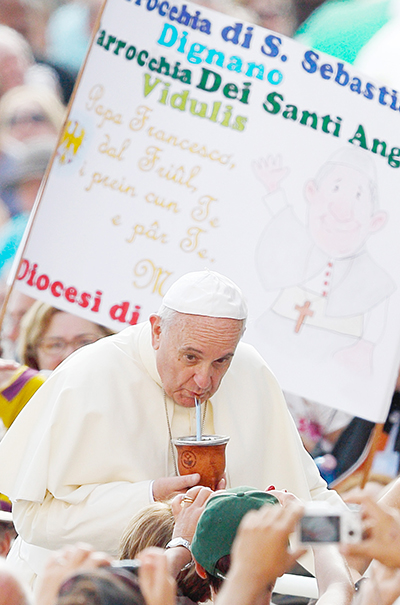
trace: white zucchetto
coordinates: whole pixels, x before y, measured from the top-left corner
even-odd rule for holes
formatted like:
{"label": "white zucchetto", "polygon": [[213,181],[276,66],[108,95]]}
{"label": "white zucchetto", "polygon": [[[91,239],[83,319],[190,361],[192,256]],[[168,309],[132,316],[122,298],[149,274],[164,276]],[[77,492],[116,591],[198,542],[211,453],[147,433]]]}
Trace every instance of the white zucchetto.
{"label": "white zucchetto", "polygon": [[163,298],[162,305],[178,312],[186,314],[223,318],[229,318],[242,320],[247,318],[247,305],[241,291],[237,285],[228,278],[214,271],[205,270],[185,274],[173,284]]}

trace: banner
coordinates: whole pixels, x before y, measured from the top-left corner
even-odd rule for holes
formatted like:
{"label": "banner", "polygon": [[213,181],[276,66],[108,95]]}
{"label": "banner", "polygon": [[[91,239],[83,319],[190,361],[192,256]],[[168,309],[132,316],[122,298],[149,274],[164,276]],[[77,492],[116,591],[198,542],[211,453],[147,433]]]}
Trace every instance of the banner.
{"label": "banner", "polygon": [[400,208],[398,190],[400,171],[399,99],[396,92],[357,72],[352,66],[307,48],[283,36],[188,2],[160,0],[107,0],[48,178],[44,187],[17,276],[17,289],[62,309],[118,330],[143,320],[158,309],[164,292],[182,274],[207,267],[231,277],[248,297],[250,314],[245,340],[255,345],[270,365],[285,390],[377,422],[385,418],[397,374],[399,358],[400,308],[399,292],[400,240]]}

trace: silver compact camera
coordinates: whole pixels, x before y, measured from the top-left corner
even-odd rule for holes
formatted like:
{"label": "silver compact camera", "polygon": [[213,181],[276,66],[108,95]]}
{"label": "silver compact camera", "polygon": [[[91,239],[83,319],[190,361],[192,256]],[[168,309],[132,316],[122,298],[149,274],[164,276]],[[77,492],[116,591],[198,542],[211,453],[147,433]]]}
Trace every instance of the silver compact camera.
{"label": "silver compact camera", "polygon": [[359,543],[362,539],[362,529],[361,514],[359,509],[346,509],[333,506],[326,502],[307,502],[305,505],[305,512],[297,527],[296,534],[297,542],[301,545],[318,546],[326,544],[353,543]]}

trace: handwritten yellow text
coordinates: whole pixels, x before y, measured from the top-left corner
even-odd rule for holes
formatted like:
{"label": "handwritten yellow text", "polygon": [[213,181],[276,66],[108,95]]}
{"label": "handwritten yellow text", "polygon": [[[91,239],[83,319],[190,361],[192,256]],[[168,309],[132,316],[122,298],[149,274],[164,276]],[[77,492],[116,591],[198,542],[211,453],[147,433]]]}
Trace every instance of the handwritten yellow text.
{"label": "handwritten yellow text", "polygon": [[138,236],[142,236],[148,239],[155,241],[159,241],[164,244],[168,242],[167,234],[159,232],[159,225],[157,221],[154,221],[148,229],[145,226],[138,223],[133,226],[133,232],[129,239],[125,239],[129,243],[133,243]]}
{"label": "handwritten yellow text", "polygon": [[96,125],[100,128],[107,122],[112,122],[113,124],[120,125],[123,123],[123,119],[122,114],[114,112],[110,107],[106,107],[99,103],[100,99],[104,96],[105,90],[101,84],[97,84],[93,86],[89,93],[89,100],[86,104],[87,111],[94,111],[94,113],[100,117],[100,122]]}
{"label": "handwritten yellow text", "polygon": [[209,195],[203,195],[198,201],[198,206],[195,207],[192,212],[191,215],[193,219],[199,222],[203,221],[207,219],[209,215],[211,203],[217,201],[217,199]]}
{"label": "handwritten yellow text", "polygon": [[136,196],[134,186],[125,184],[125,178],[119,179],[110,177],[99,172],[93,172],[92,174],[90,183],[85,187],[85,191],[90,191],[94,185],[100,185],[103,187],[108,188],[114,191],[128,195],[132,197]]}
{"label": "handwritten yellow text", "polygon": [[196,250],[198,246],[199,242],[200,235],[206,232],[205,230],[197,227],[192,227],[187,230],[187,237],[182,240],[180,244],[181,249],[185,252],[192,252]]}
{"label": "handwritten yellow text", "polygon": [[174,213],[180,213],[177,202],[171,201],[169,202],[164,198],[150,191],[145,197],[146,202],[165,209]]}
{"label": "handwritten yellow text", "polygon": [[156,167],[162,157],[158,154],[162,151],[160,147],[151,146],[146,149],[146,155],[139,160],[138,165],[140,170],[145,171],[155,170],[156,174],[160,177],[173,182],[179,185],[187,187],[191,192],[195,192],[198,188],[192,182],[201,171],[200,166],[195,166],[190,169],[189,170],[182,165],[176,167],[172,165],[168,168],[161,166]]}
{"label": "handwritten yellow text", "polygon": [[124,151],[129,147],[131,143],[131,139],[125,139],[121,145],[117,147],[111,144],[111,137],[107,134],[105,134],[104,141],[99,145],[98,150],[101,153],[106,155],[111,158],[122,162],[125,158],[123,156]]}
{"label": "handwritten yellow text", "polygon": [[[233,154],[226,154],[217,149],[210,149],[207,145],[171,134],[165,131],[152,126],[148,126],[146,133],[150,137],[156,140],[188,152],[230,168],[234,168],[233,158]],[[128,127],[135,132],[142,130],[151,116],[152,109],[144,105],[142,105],[136,108],[136,114],[131,120]]]}
{"label": "handwritten yellow text", "polygon": [[172,272],[156,266],[150,259],[141,259],[135,266],[133,274],[139,278],[139,280],[134,280],[133,284],[135,287],[140,289],[152,287],[152,292],[157,293],[162,297],[164,296],[163,287],[166,281],[172,274]]}
{"label": "handwritten yellow text", "polygon": [[152,111],[149,107],[145,106],[139,106],[136,111],[136,117],[132,118],[129,124],[129,128],[134,131],[140,131],[143,127],[149,118]]}

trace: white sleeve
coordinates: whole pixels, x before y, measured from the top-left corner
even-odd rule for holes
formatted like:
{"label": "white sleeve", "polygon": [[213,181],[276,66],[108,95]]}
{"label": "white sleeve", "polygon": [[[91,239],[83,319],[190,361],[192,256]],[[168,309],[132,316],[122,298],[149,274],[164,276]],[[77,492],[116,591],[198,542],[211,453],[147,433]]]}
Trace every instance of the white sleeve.
{"label": "white sleeve", "polygon": [[113,482],[101,485],[81,486],[71,492],[64,500],[55,498],[48,491],[42,503],[19,500],[13,503],[13,510],[14,522],[17,530],[25,542],[32,543],[48,549],[56,549],[66,545],[84,541],[113,555],[117,555],[120,537],[131,517],[141,508],[150,503],[149,492],[151,481],[144,481],[139,483],[119,482]]}
{"label": "white sleeve", "polygon": [[347,508],[347,507],[338,493],[334,490],[327,488],[327,484],[321,476],[317,467],[313,459],[304,448],[300,448],[300,454],[307,479],[309,489],[312,500],[323,501],[327,501],[336,506],[341,506]]}

